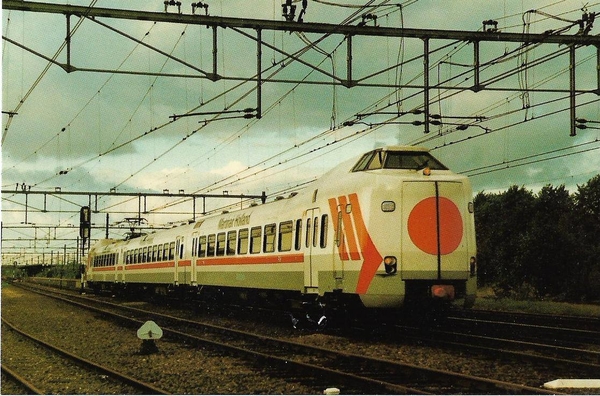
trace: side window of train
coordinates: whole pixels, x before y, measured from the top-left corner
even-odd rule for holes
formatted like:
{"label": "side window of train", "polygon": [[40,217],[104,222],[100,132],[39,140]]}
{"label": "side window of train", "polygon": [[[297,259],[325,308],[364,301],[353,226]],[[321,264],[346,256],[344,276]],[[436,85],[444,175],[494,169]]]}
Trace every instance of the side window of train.
{"label": "side window of train", "polygon": [[163,246],[163,261],[165,261],[169,260],[168,251],[169,253],[169,244],[167,243],[166,242]]}
{"label": "side window of train", "polygon": [[317,217],[315,217],[313,227],[314,227],[313,234],[313,247],[317,247],[317,244],[319,232],[319,218]]}
{"label": "side window of train", "polygon": [[216,236],[215,234],[211,234],[208,236],[207,251],[207,256],[210,257],[214,256],[215,254],[215,248]]}
{"label": "side window of train", "polygon": [[229,231],[227,234],[227,238],[226,255],[235,255],[236,251],[237,231]]}
{"label": "side window of train", "polygon": [[305,247],[307,247],[307,249],[310,245],[310,240],[311,224],[311,220],[312,219],[308,218],[306,224],[306,228]]}
{"label": "side window of train", "polygon": [[207,242],[207,238],[206,236],[202,236],[199,238],[198,257],[204,257],[206,254]]}
{"label": "side window of train", "polygon": [[274,252],[275,250],[276,225],[277,224],[269,224],[264,227],[264,241],[263,252],[269,253],[270,252]]}
{"label": "side window of train", "polygon": [[328,223],[328,215],[324,213],[321,217],[321,222],[320,243],[320,247],[322,248],[326,248],[327,244]]}
{"label": "side window of train", "polygon": [[153,250],[152,259],[153,262],[159,261],[158,258],[158,245],[154,245],[156,246],[153,246]]}
{"label": "side window of train", "polygon": [[147,260],[148,254],[148,248],[146,247],[143,248],[142,258],[142,262],[145,263],[149,260]]}
{"label": "side window of train", "polygon": [[293,223],[292,220],[280,223],[279,228],[278,250],[281,252],[290,251],[292,247],[292,241]]}
{"label": "side window of train", "polygon": [[179,248],[179,259],[183,259],[184,253],[184,244],[182,243],[180,243]]}
{"label": "side window of train", "polygon": [[247,254],[248,250],[249,240],[249,231],[246,227],[246,229],[242,229],[239,231],[238,238],[238,248],[237,253],[240,254]]}
{"label": "side window of train", "polygon": [[261,227],[259,226],[251,228],[250,247],[250,253],[254,254],[256,253],[260,253],[261,245]]}
{"label": "side window of train", "polygon": [[300,250],[301,249],[302,241],[302,219],[298,219],[297,221],[296,219],[296,227],[295,242],[294,246],[296,251]]}
{"label": "side window of train", "polygon": [[219,256],[224,256],[225,252],[226,239],[226,235],[223,231],[223,233],[219,233],[217,236],[216,255]]}
{"label": "side window of train", "polygon": [[169,260],[174,260],[175,258],[175,242],[171,242],[169,245]]}
{"label": "side window of train", "polygon": [[161,244],[158,245],[157,256],[157,261],[162,261],[163,259],[163,245]]}

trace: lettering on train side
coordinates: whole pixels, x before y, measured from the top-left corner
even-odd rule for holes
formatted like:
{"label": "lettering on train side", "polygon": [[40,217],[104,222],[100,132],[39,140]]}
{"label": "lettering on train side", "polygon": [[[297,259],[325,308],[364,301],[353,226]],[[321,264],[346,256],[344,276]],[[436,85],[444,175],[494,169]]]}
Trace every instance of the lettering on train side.
{"label": "lettering on train side", "polygon": [[224,229],[233,227],[244,226],[250,224],[251,213],[249,214],[241,214],[235,217],[223,218],[220,219],[218,225],[218,229]]}

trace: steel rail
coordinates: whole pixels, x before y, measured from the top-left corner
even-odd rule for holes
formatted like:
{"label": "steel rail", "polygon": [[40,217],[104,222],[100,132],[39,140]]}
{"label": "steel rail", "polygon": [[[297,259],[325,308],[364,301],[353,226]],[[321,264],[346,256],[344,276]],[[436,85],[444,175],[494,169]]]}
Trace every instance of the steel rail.
{"label": "steel rail", "polygon": [[28,394],[34,394],[41,395],[45,393],[15,371],[4,364],[0,364],[0,368],[3,373],[18,383],[22,387],[30,393]]}
{"label": "steel rail", "polygon": [[120,381],[149,394],[170,394],[170,393],[147,383],[145,383],[134,378],[121,373],[108,367],[103,366],[69,352],[63,349],[39,339],[32,335],[18,328],[14,324],[1,317],[1,322],[11,330],[53,352],[61,355],[85,367],[89,367],[104,373]]}

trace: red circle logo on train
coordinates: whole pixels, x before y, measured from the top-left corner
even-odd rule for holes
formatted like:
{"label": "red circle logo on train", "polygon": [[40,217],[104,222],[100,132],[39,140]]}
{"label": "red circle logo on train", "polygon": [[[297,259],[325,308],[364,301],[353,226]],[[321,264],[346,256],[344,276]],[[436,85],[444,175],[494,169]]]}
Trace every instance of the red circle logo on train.
{"label": "red circle logo on train", "polygon": [[436,197],[429,197],[419,202],[412,210],[408,219],[408,232],[413,243],[421,250],[429,254],[438,255],[438,219],[437,212],[439,208],[439,254],[449,254],[456,250],[462,241],[463,233],[463,224],[462,217],[458,208],[450,199],[443,197],[438,197],[436,203]]}

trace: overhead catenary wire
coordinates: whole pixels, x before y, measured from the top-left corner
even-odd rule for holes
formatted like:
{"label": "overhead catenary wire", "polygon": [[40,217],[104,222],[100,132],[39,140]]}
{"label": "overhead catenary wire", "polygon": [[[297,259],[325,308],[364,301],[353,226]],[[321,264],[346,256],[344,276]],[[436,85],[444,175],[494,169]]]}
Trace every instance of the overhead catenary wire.
{"label": "overhead catenary wire", "polygon": [[[397,103],[393,104],[397,106],[401,104],[398,100]],[[321,143],[321,145],[325,145],[324,141],[323,141],[319,143]],[[329,131],[325,131],[329,134],[332,131],[327,130]],[[441,98],[439,94],[438,97],[439,100]],[[335,147],[335,145],[331,146],[329,147]],[[249,178],[245,180],[249,180],[251,178]],[[92,160],[97,158],[95,157]],[[532,106],[534,105],[536,104],[532,104]],[[256,120],[252,120],[253,122]],[[143,136],[147,136],[149,135],[145,135]],[[368,130],[369,129],[365,130],[368,131]],[[280,167],[283,168],[283,167],[284,166]],[[273,170],[275,168],[274,166]],[[283,172],[283,170],[280,171]],[[261,174],[264,175],[264,173]],[[396,70],[398,70],[397,68]],[[324,136],[326,136],[325,134]]]}
{"label": "overhead catenary wire", "polygon": [[[13,119],[12,114],[17,114],[26,101],[36,88],[45,76],[50,68],[67,45],[67,39],[65,39],[59,47],[52,58],[52,60],[47,63],[45,67],[25,94],[20,100],[9,116],[3,132],[1,143],[4,144],[7,134]],[[75,25],[69,33],[70,36],[74,35],[84,21],[85,16],[81,16]],[[98,0],[93,0],[87,8],[90,9],[94,7]]]}

